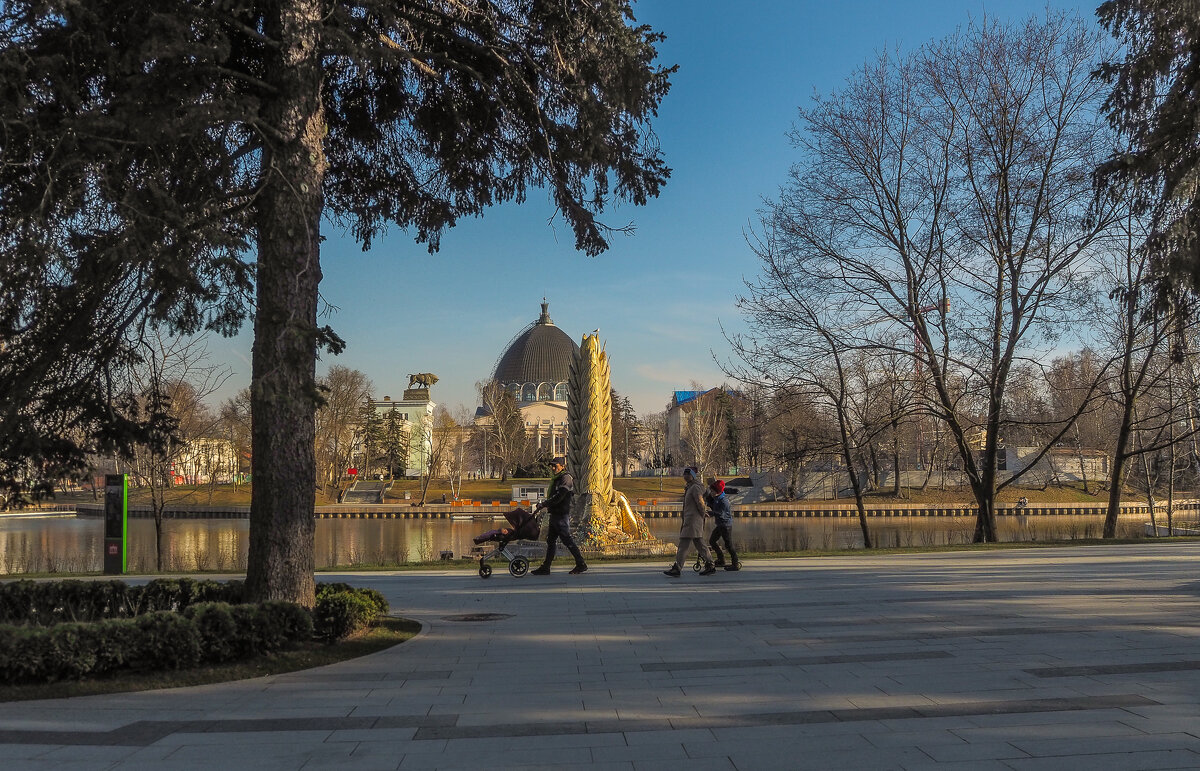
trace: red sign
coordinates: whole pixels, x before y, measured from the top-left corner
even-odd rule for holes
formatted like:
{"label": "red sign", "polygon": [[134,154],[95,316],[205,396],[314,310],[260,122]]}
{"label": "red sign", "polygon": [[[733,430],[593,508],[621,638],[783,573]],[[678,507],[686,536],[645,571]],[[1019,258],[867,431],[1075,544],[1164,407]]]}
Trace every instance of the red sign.
{"label": "red sign", "polygon": [[358,474],[357,468],[350,468],[346,471],[348,475],[354,476]]}

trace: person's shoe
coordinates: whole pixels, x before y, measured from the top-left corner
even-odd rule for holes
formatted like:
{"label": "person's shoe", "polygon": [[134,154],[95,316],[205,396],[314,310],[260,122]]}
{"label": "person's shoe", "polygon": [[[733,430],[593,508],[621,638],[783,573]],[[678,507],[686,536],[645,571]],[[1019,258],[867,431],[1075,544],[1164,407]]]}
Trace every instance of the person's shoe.
{"label": "person's shoe", "polygon": [[671,577],[681,577],[681,570],[677,564],[673,564],[668,570],[663,571],[664,574]]}
{"label": "person's shoe", "polygon": [[740,570],[740,562],[735,562],[731,564],[724,567],[725,571],[736,571]]}
{"label": "person's shoe", "polygon": [[549,575],[551,572],[549,566],[543,565],[531,571],[531,575]]}
{"label": "person's shoe", "polygon": [[716,572],[716,568],[712,562],[710,562],[705,565],[704,569],[699,572],[699,575],[704,576],[711,575]]}
{"label": "person's shoe", "polygon": [[713,563],[716,567],[725,567],[725,562],[723,557],[717,557]]}
{"label": "person's shoe", "polygon": [[583,573],[588,570],[588,566],[585,564],[579,564],[569,571],[569,575],[575,575]]}

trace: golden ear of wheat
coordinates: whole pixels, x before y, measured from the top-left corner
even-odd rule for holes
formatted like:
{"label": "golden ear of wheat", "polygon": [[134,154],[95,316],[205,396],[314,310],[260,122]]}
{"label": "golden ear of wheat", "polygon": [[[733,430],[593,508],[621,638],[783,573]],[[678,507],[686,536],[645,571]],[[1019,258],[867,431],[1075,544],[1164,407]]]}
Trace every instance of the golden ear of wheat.
{"label": "golden ear of wheat", "polygon": [[567,467],[576,481],[572,517],[579,540],[586,544],[600,546],[633,540],[650,539],[649,531],[642,517],[632,510],[624,496],[613,489],[611,384],[609,362],[596,334],[585,335],[572,361],[568,381],[567,422],[568,426]]}

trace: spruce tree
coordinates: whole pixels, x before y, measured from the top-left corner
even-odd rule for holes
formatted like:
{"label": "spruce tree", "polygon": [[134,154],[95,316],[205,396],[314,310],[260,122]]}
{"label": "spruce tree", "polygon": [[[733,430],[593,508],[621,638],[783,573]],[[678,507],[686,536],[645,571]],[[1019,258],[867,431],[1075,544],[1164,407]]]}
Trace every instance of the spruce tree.
{"label": "spruce tree", "polygon": [[1200,45],[1200,0],[1109,0],[1098,7],[1097,16],[1119,42],[1123,59],[1103,63],[1098,74],[1113,86],[1105,104],[1109,119],[1125,140],[1125,147],[1100,168],[1100,179],[1109,195],[1132,196],[1136,213],[1148,216],[1152,229],[1144,245],[1160,278],[1160,303],[1180,305],[1183,290],[1200,291]]}
{"label": "spruce tree", "polygon": [[[669,69],[656,64],[658,33],[635,23],[629,0],[9,0],[0,10],[0,343],[23,354],[0,365],[6,477],[20,487],[13,464],[78,463],[82,445],[54,425],[60,414],[86,410],[86,432],[120,442],[133,430],[108,409],[111,394],[78,385],[88,380],[101,385],[146,324],[162,324],[181,334],[208,328],[231,334],[253,308],[252,429],[254,476],[247,585],[250,597],[313,603],[314,410],[320,399],[314,369],[318,348],[341,349],[336,333],[317,324],[321,225],[340,224],[366,248],[388,227],[399,226],[435,251],[442,231],[498,202],[523,201],[530,187],[543,187],[575,235],[577,248],[592,256],[606,249],[608,232],[597,216],[615,198],[641,205],[657,194],[669,175],[649,124],[668,88]],[[33,409],[36,420],[12,415]]]}

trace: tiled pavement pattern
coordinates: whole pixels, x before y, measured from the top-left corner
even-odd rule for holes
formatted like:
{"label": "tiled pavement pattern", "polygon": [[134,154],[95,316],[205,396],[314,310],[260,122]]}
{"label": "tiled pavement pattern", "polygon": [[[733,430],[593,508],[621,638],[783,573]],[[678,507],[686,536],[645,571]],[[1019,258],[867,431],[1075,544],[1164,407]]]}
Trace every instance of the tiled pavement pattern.
{"label": "tiled pavement pattern", "polygon": [[596,565],[587,575],[513,578],[499,570],[486,582],[470,571],[325,576],[382,590],[397,612],[426,624],[420,637],[391,651],[317,670],[230,684],[66,700],[0,704],[0,769],[410,769],[511,767],[633,769],[1147,769],[1200,767],[1200,543],[752,561],[742,572],[668,579],[657,564]]}

